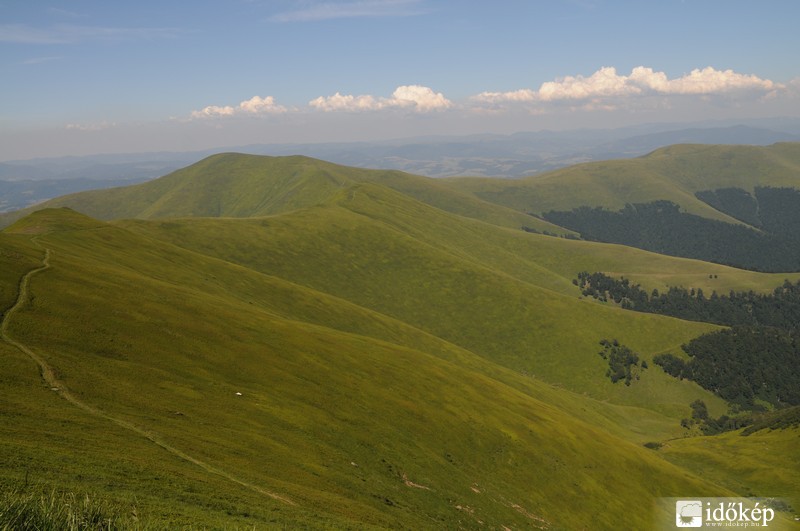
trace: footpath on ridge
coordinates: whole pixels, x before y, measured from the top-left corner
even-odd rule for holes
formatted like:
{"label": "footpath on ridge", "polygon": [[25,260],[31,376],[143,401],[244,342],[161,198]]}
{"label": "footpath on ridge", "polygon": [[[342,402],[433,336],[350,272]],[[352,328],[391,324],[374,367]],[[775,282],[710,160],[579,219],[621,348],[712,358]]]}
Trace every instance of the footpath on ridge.
{"label": "footpath on ridge", "polygon": [[8,328],[11,317],[27,302],[30,280],[33,276],[50,268],[51,251],[46,247],[42,265],[27,272],[20,280],[17,299],[15,303],[3,316],[0,326],[0,339],[11,345],[29,357],[39,366],[42,378],[49,387],[70,403],[92,415],[104,419],[144,437],[177,457],[200,467],[210,473],[224,478],[248,489],[290,505],[297,505],[292,500],[242,480],[223,470],[217,468],[191,456],[165,442],[156,434],[129,422],[112,416],[76,398],[56,376],[55,372],[46,360],[25,345],[15,340],[8,335]]}

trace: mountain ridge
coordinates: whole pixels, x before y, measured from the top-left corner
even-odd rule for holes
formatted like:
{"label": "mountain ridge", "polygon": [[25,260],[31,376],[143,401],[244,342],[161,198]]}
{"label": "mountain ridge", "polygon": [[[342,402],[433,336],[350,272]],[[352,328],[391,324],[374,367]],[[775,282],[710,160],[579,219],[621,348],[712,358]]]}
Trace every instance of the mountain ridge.
{"label": "mountain ridge", "polygon": [[[705,289],[771,289],[789,275],[755,273],[694,260],[671,258],[626,247],[526,232],[523,226],[570,235],[567,231],[448,183],[393,171],[358,170],[301,157],[277,158],[224,154],[156,180],[129,188],[68,196],[69,208],[45,208],[25,215],[0,232],[0,303],[17,300],[17,287],[48,253],[50,267],[30,279],[27,295],[6,326],[9,335],[47,361],[66,387],[85,402],[225,474],[211,474],[192,461],[167,458],[145,436],[70,407],[42,382],[34,365],[7,342],[1,343],[0,382],[0,456],[0,485],[33,471],[69,489],[105,486],[104,495],[121,501],[137,497],[157,528],[200,522],[207,526],[344,528],[463,527],[615,528],[623,520],[635,528],[648,528],[663,511],[655,500],[671,496],[773,495],[763,476],[776,466],[797,470],[795,431],[754,434],[740,445],[727,434],[706,440],[743,460],[730,472],[719,459],[703,464],[702,475],[692,471],[706,444],[680,422],[700,400],[715,418],[729,411],[726,402],[693,382],[671,378],[652,362],[653,358],[719,326],[627,311],[612,303],[585,298],[572,280],[583,270],[600,270],[643,280],[648,287],[682,284]],[[642,361],[628,385],[608,379],[609,362],[597,354],[600,342],[612,339],[632,348]],[[291,500],[295,506],[244,489],[226,474]],[[767,440],[786,451],[753,459],[748,452]],[[780,484],[792,501],[799,495],[782,475]],[[67,463],[58,458],[80,444]],[[748,484],[734,476],[747,469]],[[107,220],[87,215],[94,208]]]}
{"label": "mountain ridge", "polygon": [[[710,493],[727,493],[660,460],[642,448],[565,413],[564,409],[534,398],[536,394],[572,407],[604,410],[604,406],[489,364],[462,349],[459,364],[420,350],[330,328],[290,319],[283,313],[263,312],[276,291],[264,285],[258,298],[253,284],[230,294],[238,279],[260,283],[264,277],[218,260],[204,259],[156,239],[64,210],[46,210],[19,224],[6,237],[26,236],[51,253],[51,267],[30,283],[31,301],[11,319],[9,334],[46,357],[70,390],[111,415],[153,433],[187,455],[197,455],[212,466],[292,500],[298,509],[279,509],[280,501],[249,507],[255,522],[265,522],[280,510],[280,522],[317,526],[368,523],[380,527],[434,520],[476,527],[480,524],[454,505],[469,506],[478,520],[523,524],[530,518],[514,509],[515,504],[555,527],[579,525],[583,517],[565,515],[570,505],[530,486],[545,479],[554,489],[605,505],[604,525],[612,526],[613,515],[625,510],[621,500],[642,495],[643,478],[657,475],[663,480],[647,497],[683,488]],[[178,515],[244,522],[248,517],[177,500],[163,488],[154,491],[179,511]],[[620,501],[609,506],[597,480],[613,478]],[[131,475],[109,491],[122,496],[140,474],[122,463],[117,467]],[[221,477],[212,483],[238,505],[247,499]],[[4,430],[0,438],[27,456],[37,455]],[[95,450],[94,474],[117,476]],[[147,441],[121,434],[123,448],[136,448]],[[139,496],[152,513],[164,506],[140,491]],[[3,383],[2,394],[14,405],[16,384]],[[172,464],[189,478],[203,472],[187,465]],[[17,415],[29,435],[38,433],[32,424]],[[102,440],[103,429],[88,434],[91,441]],[[66,441],[75,435],[68,429],[61,434]],[[650,513],[637,517],[645,525]],[[213,223],[249,222],[223,219]],[[630,415],[630,408],[616,413]]]}

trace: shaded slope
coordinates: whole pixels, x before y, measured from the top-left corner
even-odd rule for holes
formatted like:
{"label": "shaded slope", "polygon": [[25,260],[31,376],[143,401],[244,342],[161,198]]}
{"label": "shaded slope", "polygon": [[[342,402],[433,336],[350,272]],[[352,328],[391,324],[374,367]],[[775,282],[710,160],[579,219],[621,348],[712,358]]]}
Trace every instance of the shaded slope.
{"label": "shaded slope", "polygon": [[741,224],[735,225],[680,211],[679,205],[666,201],[627,205],[619,213],[597,208],[582,207],[569,211],[552,211],[544,214],[545,219],[579,232],[584,239],[614,243],[640,248],[667,255],[693,258],[752,270],[776,272],[787,271],[800,272],[800,228],[793,218],[800,207],[800,191],[785,189],[774,189],[774,195],[793,196],[791,201],[784,200],[779,211],[764,210],[764,216],[773,215],[782,222],[772,224],[773,231],[754,229]]}
{"label": "shaded slope", "polygon": [[[106,494],[129,493],[155,475],[190,489],[188,497],[171,488],[154,487],[162,499],[144,495],[154,515],[171,512],[172,522],[191,517],[194,523],[220,521],[227,511],[236,521],[262,525],[464,527],[542,524],[555,528],[613,527],[623,514],[637,527],[647,527],[651,516],[646,510],[629,517],[629,505],[668,495],[725,493],[633,446],[472,368],[421,351],[276,315],[255,301],[246,301],[189,280],[204,275],[221,279],[228,267],[217,261],[191,260],[191,254],[111,226],[89,224],[67,211],[45,211],[34,224],[42,229],[36,240],[51,253],[51,268],[31,280],[31,301],[15,314],[7,332],[50,362],[73,393],[107,413],[158,434],[171,445],[248,481],[284,494],[298,506],[281,507],[265,498],[259,502],[232,483],[202,476],[196,467],[161,459],[122,466],[132,474],[124,479],[111,471],[116,466],[105,451],[82,448],[78,454],[94,458],[72,483],[89,482],[112,473],[117,480],[106,488]],[[83,440],[82,426],[97,424],[97,420],[77,418],[75,426],[63,422],[57,441],[51,441],[27,415],[17,415],[13,428],[2,424],[2,444],[15,449],[12,455],[48,463],[47,453],[65,442]],[[134,449],[143,441],[112,429],[93,431],[89,440]],[[208,505],[205,490],[213,483],[223,503]],[[20,474],[25,464],[4,461],[4,474]],[[3,381],[2,392],[10,397],[18,384]],[[56,406],[63,419],[75,419],[75,413]],[[22,445],[21,430],[38,445]],[[36,403],[23,411],[37,411]]]}

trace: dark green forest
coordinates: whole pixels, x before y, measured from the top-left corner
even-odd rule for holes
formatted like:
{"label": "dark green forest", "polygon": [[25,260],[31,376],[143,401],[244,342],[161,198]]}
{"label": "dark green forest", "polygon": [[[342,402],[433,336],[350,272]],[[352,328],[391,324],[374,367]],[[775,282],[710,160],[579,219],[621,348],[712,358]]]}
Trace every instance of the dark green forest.
{"label": "dark green forest", "polygon": [[620,381],[624,381],[625,385],[630,386],[632,381],[639,379],[640,370],[649,368],[646,361],[640,359],[638,354],[628,347],[619,343],[616,339],[611,340],[603,339],[599,344],[604,348],[598,354],[604,359],[608,361],[608,369],[605,375],[614,383]]}
{"label": "dark green forest", "polygon": [[689,357],[688,362],[671,354],[662,354],[654,357],[653,362],[661,367],[669,374],[677,378],[692,380],[730,402],[751,410],[756,406],[756,399],[780,407],[800,404],[800,338],[797,333],[770,327],[735,327],[698,337],[682,347]]}
{"label": "dark green forest", "polygon": [[743,325],[776,327],[789,330],[800,327],[800,281],[793,285],[788,280],[768,294],[760,294],[752,292],[732,292],[720,295],[713,291],[709,297],[701,290],[670,287],[665,293],[654,290],[649,293],[625,278],[616,279],[601,273],[581,272],[573,282],[580,287],[582,295],[605,301],[612,300],[626,309],[648,313],[654,313],[689,320],[707,322],[727,326]]}
{"label": "dark green forest", "polygon": [[616,212],[600,208],[582,207],[568,211],[552,211],[542,214],[545,220],[578,232],[585,240],[622,244],[668,255],[698,259],[757,271],[776,272],[800,271],[800,189],[760,187],[755,189],[755,197],[744,190],[731,188],[696,193],[697,197],[713,207],[747,224],[738,225],[710,219],[680,211],[680,205],[664,200],[647,203],[628,204],[621,210]]}
{"label": "dark green forest", "polygon": [[663,294],[654,289],[650,294],[627,279],[615,279],[602,273],[581,272],[574,282],[582,291],[583,295],[606,301],[613,301],[627,309],[725,325],[733,328],[705,334],[682,346],[689,360],[668,353],[655,356],[652,361],[673,377],[692,380],[730,402],[746,409],[756,409],[759,400],[780,407],[800,404],[800,283],[785,282],[770,294],[758,294],[751,292],[732,292],[726,295],[711,294],[709,298],[700,290],[673,287]]}

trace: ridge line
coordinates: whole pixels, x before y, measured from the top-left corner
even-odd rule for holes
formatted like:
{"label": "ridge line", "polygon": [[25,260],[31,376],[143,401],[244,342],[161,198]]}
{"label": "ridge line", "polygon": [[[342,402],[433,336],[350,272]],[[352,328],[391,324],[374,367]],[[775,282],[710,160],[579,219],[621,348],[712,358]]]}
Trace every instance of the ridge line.
{"label": "ridge line", "polygon": [[11,338],[7,332],[10,317],[23,306],[28,297],[28,287],[31,276],[51,268],[50,260],[51,252],[50,248],[44,248],[45,254],[42,261],[42,265],[28,271],[20,280],[17,301],[3,315],[0,325],[0,339],[14,347],[29,357],[39,366],[42,379],[65,400],[91,415],[102,418],[143,437],[177,457],[198,466],[208,472],[224,478],[248,489],[290,505],[298,505],[288,498],[266,490],[253,484],[240,479],[225,471],[208,464],[172,446],[164,441],[155,433],[140,427],[128,421],[117,418],[86,403],[75,397],[64,384],[57,377],[52,367],[39,355],[23,344]]}

